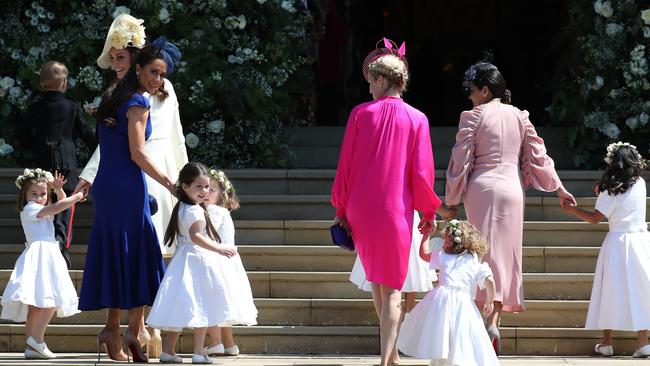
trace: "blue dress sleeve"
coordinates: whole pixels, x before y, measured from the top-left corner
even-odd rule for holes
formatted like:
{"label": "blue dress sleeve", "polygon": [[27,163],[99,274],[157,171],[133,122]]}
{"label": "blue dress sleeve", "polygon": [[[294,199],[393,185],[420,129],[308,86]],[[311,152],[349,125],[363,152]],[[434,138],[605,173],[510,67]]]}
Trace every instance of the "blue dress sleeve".
{"label": "blue dress sleeve", "polygon": [[126,109],[133,107],[143,107],[149,109],[150,107],[150,103],[148,99],[141,94],[137,93],[135,93],[135,95],[134,93],[128,102],[127,101]]}

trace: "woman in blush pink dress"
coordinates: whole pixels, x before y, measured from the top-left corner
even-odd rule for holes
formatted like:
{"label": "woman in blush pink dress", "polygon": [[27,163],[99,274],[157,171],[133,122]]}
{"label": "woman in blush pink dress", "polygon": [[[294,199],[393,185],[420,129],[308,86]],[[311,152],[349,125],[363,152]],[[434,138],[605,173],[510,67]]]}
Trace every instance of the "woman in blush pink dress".
{"label": "woman in blush pink dress", "polygon": [[351,112],[347,125],[332,193],[332,204],[337,208],[335,220],[351,231],[367,280],[372,283],[373,300],[380,319],[381,365],[395,364],[399,360],[395,346],[400,315],[401,290],[407,274],[414,216],[414,209],[424,213],[419,225],[421,230],[428,233],[435,224],[435,213],[442,203],[434,191],[434,168],[428,121],[424,114],[404,102],[401,97],[408,79],[408,73],[404,55],[404,45],[398,50],[389,41],[384,40],[385,47],[372,52],[364,62],[364,73],[374,100],[357,106]]}
{"label": "woman in blush pink dress", "polygon": [[[445,200],[447,205],[459,205],[463,200],[468,221],[477,227],[489,245],[489,250],[484,259],[492,268],[496,285],[494,310],[487,318],[488,331],[496,351],[499,351],[500,343],[498,327],[501,312],[520,312],[525,310],[524,304],[522,272],[522,245],[524,213],[524,189],[530,187],[547,192],[557,192],[562,206],[568,201],[575,204],[575,199],[563,186],[555,170],[553,160],[547,155],[545,146],[528,117],[528,112],[520,110],[509,104],[511,95],[501,74],[495,66],[485,61],[470,67],[465,74],[464,86],[474,107],[471,111],[462,112],[450,163],[448,167]],[[485,291],[477,293],[477,302],[482,305],[486,298]]]}

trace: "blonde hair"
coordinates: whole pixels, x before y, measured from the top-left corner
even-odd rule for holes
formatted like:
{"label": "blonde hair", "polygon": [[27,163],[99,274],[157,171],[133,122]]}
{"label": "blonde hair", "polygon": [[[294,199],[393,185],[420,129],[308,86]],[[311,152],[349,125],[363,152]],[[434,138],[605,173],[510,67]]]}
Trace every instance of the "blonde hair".
{"label": "blonde hair", "polygon": [[368,65],[368,73],[375,79],[382,76],[390,82],[393,86],[397,87],[401,94],[406,88],[409,78],[407,66],[399,57],[389,54],[380,57]]}
{"label": "blonde hair", "polygon": [[229,212],[239,208],[240,204],[234,187],[228,178],[223,171],[215,169],[210,169],[210,176],[211,182],[215,182],[219,187],[219,192],[216,204],[229,210]]}
{"label": "blonde hair", "polygon": [[[451,246],[445,248],[445,252],[449,254],[460,254],[466,251],[476,253],[479,258],[483,257],[488,252],[487,243],[481,237],[479,232],[471,223],[464,221],[460,221],[455,225],[448,225],[444,230],[442,235],[446,243],[448,240],[451,244]],[[454,230],[460,230],[460,235],[455,235]],[[454,238],[460,238],[460,242],[455,241]]]}
{"label": "blonde hair", "polygon": [[68,75],[68,70],[66,66],[62,63],[57,61],[49,61],[43,65],[40,72],[40,84],[43,89],[49,91],[58,90],[62,83],[67,79]]}

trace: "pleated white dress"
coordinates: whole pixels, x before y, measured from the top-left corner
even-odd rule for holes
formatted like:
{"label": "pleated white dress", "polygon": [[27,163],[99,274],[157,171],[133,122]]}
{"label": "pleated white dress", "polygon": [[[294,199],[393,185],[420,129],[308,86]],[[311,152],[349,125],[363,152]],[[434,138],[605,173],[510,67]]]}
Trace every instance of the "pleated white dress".
{"label": "pleated white dress", "polygon": [[56,315],[60,317],[66,317],[79,313],[78,306],[78,296],[73,283],[69,275],[67,266],[55,238],[54,233],[53,216],[38,218],[38,213],[45,207],[34,202],[28,202],[20,214],[21,222],[26,238],[26,247],[17,260],[3,294],[1,303],[2,307],[0,318],[21,322],[26,321],[29,305],[41,308],[57,308]]}
{"label": "pleated white dress", "polygon": [[[230,258],[223,256],[219,256],[219,266],[225,278],[227,293],[231,302],[237,305],[232,311],[233,319],[229,322],[233,325],[237,324],[244,325],[255,325],[258,312],[254,304],[251,286],[241,259],[239,254]],[[217,205],[209,205],[208,210],[211,220],[221,239],[222,244],[235,245],[235,230],[232,218],[229,211],[225,208]]]}
{"label": "pleated white dress", "polygon": [[407,355],[423,359],[431,359],[433,365],[473,365],[480,366],[499,365],[498,360],[490,341],[480,314],[473,300],[476,285],[483,287],[485,279],[492,274],[487,263],[480,263],[474,254],[453,255],[437,251],[432,253],[430,263],[432,268],[440,269],[439,278],[439,286],[428,293],[424,298],[411,312],[406,314],[400,330],[397,342],[398,349]]}
{"label": "pleated white dress", "polygon": [[612,195],[605,191],[599,194],[595,208],[608,218],[609,231],[603,242],[597,261],[593,285],[585,328],[590,329],[608,329],[628,331],[650,330],[650,237],[645,220],[646,212],[646,184],[642,177],[623,194]]}
{"label": "pleated white dress", "polygon": [[[180,202],[179,213],[179,235],[177,235],[177,247],[161,283],[153,305],[147,318],[147,324],[154,328],[177,332],[185,328],[197,328],[217,326],[230,326],[236,319],[238,304],[234,303],[228,293],[228,288],[225,277],[221,269],[220,254],[197,246],[190,241],[189,228],[197,221],[205,222],[204,209],[198,205],[188,205]],[[204,224],[202,231],[206,232]]]}
{"label": "pleated white dress", "polygon": [[[403,286],[401,292],[425,292],[430,291],[433,287],[432,282],[437,280],[437,276],[434,270],[430,269],[428,264],[419,257],[419,247],[421,243],[422,237],[417,228],[420,218],[415,211],[411,247],[409,258],[407,275]],[[358,255],[349,278],[350,281],[363,291],[370,292],[372,283],[367,281],[365,272]]]}

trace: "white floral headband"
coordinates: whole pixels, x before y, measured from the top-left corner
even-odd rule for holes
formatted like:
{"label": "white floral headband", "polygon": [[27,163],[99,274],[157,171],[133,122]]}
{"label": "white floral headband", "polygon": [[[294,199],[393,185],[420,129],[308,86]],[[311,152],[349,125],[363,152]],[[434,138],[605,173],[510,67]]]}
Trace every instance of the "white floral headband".
{"label": "white floral headband", "polygon": [[608,144],[606,158],[605,156],[604,161],[608,164],[612,164],[613,160],[613,156],[615,152],[619,150],[620,147],[625,146],[630,147],[636,154],[637,159],[640,161],[643,166],[645,166],[645,162],[644,160],[638,151],[636,146],[629,143],[625,142],[618,141],[609,145]]}
{"label": "white floral headband", "polygon": [[460,222],[458,220],[454,219],[449,222],[448,227],[452,230],[448,230],[453,239],[454,243],[460,244],[462,241],[462,231],[459,226]]}
{"label": "white floral headband", "polygon": [[38,168],[32,170],[30,169],[25,169],[22,175],[18,176],[15,182],[16,188],[22,189],[27,181],[32,180],[40,181],[53,182],[54,178],[52,174],[48,171],[43,170]]}
{"label": "white floral headband", "polygon": [[236,192],[235,191],[234,187],[223,171],[219,170],[211,169],[210,171],[210,175],[221,184],[222,187],[224,187],[225,192],[227,195],[231,195]]}

